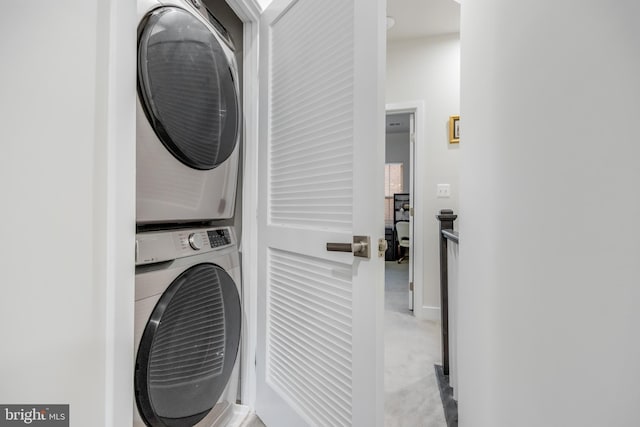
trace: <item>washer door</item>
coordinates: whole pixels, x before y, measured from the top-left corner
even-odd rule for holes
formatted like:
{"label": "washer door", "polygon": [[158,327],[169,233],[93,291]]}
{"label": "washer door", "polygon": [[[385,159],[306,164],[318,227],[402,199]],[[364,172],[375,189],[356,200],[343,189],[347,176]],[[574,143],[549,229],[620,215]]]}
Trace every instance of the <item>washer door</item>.
{"label": "washer door", "polygon": [[138,50],[138,89],[140,101],[147,118],[159,139],[173,156],[188,167],[200,170],[210,170],[222,163],[231,155],[237,143],[240,123],[238,97],[232,69],[234,65],[223,47],[210,28],[192,14],[178,7],[162,7],[151,12],[140,24]]}
{"label": "washer door", "polygon": [[221,396],[231,375],[239,347],[241,324],[241,309],[239,296],[234,281],[222,268],[210,263],[201,263],[188,269],[175,279],[162,296],[153,311],[141,338],[135,366],[135,388],[136,400],[141,417],[149,426],[191,427],[204,418]]}

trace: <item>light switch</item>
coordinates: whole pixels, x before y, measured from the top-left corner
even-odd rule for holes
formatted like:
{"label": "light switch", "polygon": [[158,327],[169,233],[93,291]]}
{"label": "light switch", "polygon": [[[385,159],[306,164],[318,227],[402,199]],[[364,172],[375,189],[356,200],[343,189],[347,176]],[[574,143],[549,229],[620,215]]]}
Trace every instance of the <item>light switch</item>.
{"label": "light switch", "polygon": [[437,187],[437,197],[440,198],[449,198],[450,196],[450,185],[448,184],[438,184]]}

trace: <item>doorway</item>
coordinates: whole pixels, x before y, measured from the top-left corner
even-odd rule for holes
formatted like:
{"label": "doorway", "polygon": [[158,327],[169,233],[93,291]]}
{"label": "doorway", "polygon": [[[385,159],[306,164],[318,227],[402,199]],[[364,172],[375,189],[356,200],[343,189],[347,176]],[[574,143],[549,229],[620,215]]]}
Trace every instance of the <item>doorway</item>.
{"label": "doorway", "polygon": [[391,111],[386,114],[385,137],[385,234],[388,248],[385,255],[387,275],[391,278],[385,286],[391,286],[386,295],[385,306],[390,307],[397,311],[413,311],[413,260],[412,256],[413,229],[412,224],[413,179],[414,173],[412,140],[414,136],[414,112],[397,112]]}
{"label": "doorway", "polygon": [[[386,110],[385,149],[385,232],[389,248],[385,257],[385,319],[384,324],[385,364],[384,378],[385,386],[385,426],[420,425],[441,427],[446,425],[433,368],[439,357],[439,324],[421,318],[423,271],[423,241],[413,236],[422,236],[423,218],[423,178],[424,172],[415,159],[422,158],[424,105],[422,101],[388,105]],[[402,232],[398,233],[398,224],[408,225],[408,248],[401,246]]]}
{"label": "doorway", "polygon": [[[396,213],[396,201],[392,199],[394,190],[390,190],[390,199],[386,198],[389,193],[385,190],[385,233],[389,249],[397,245],[393,238],[396,234],[395,229],[396,218],[400,221],[409,221],[409,249],[401,249],[403,255],[409,255],[403,261],[406,265],[408,278],[403,296],[395,293],[393,298],[404,298],[404,302],[399,302],[418,318],[427,318],[423,301],[424,293],[424,266],[425,246],[423,238],[413,238],[413,236],[424,236],[425,185],[426,173],[423,167],[425,156],[425,102],[420,100],[386,104],[385,155],[385,162],[392,163],[404,162],[408,165],[403,171],[403,184],[401,193],[406,196],[398,196]],[[397,260],[396,256],[399,249],[395,247],[396,252],[388,251],[385,257],[386,261]]]}
{"label": "doorway", "polygon": [[421,350],[411,345],[417,336],[414,326],[412,277],[413,261],[411,250],[413,241],[412,230],[413,177],[414,169],[412,152],[415,113],[410,111],[388,111],[385,120],[385,180],[384,184],[385,208],[385,236],[388,248],[385,254],[385,367],[384,371],[385,407],[385,426],[393,425],[400,420],[405,421],[415,412],[417,402],[411,402],[406,398],[415,388],[417,378],[421,376],[411,366],[411,358]]}

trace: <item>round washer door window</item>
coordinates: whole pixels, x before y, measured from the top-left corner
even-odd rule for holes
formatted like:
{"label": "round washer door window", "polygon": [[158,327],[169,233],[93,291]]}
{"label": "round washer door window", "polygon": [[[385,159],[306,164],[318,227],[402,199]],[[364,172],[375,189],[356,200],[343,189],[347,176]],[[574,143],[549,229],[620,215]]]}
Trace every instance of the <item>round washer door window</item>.
{"label": "round washer door window", "polygon": [[186,10],[175,7],[164,7],[152,11],[140,25],[138,51],[138,91],[141,104],[152,127],[163,145],[183,164],[198,170],[210,170],[222,163],[231,155],[237,143],[240,120],[238,100],[232,67],[222,46],[210,28]]}
{"label": "round washer door window", "polygon": [[234,281],[222,268],[210,263],[202,263],[189,268],[174,280],[159,300],[150,317],[142,336],[136,360],[135,375],[135,393],[140,415],[148,425],[155,427],[161,426],[174,427],[192,426],[204,418],[219,399],[230,378],[238,351],[241,327],[241,309],[239,296]]}

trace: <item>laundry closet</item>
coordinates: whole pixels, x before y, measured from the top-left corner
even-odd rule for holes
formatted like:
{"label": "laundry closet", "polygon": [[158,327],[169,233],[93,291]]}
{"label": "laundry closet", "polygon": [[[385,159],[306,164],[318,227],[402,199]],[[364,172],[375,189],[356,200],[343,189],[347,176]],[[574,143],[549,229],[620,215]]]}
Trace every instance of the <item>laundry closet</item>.
{"label": "laundry closet", "polygon": [[[228,425],[236,401],[255,413],[270,427],[380,425],[382,418],[382,368],[382,341],[377,339],[383,317],[384,220],[382,198],[384,137],[383,44],[375,42],[384,38],[383,2],[331,0],[276,0],[258,14],[243,14],[242,69],[238,68],[238,39],[230,39],[214,4],[208,9],[165,2],[155,13],[145,0],[140,15],[139,54],[161,55],[138,70],[137,186],[138,260],[136,280],[136,419],[153,426],[177,419],[198,427]],[[170,66],[177,48],[186,50],[180,59],[195,61],[190,82],[184,81],[185,65]],[[145,90],[153,91],[154,72],[163,106],[148,101]],[[242,14],[248,10],[246,1],[234,0],[227,3]],[[154,354],[147,342],[158,342],[157,375],[153,372]],[[161,336],[162,316],[167,316],[167,337]],[[213,153],[208,152],[211,134],[218,136]],[[203,303],[203,313],[183,307]],[[172,302],[185,320],[172,317]],[[203,70],[215,70],[214,77],[203,79]],[[151,383],[159,378],[154,397]],[[193,295],[212,290],[206,298]],[[185,288],[183,297],[173,286]],[[199,346],[214,349],[203,354]]]}
{"label": "laundry closet", "polygon": [[241,193],[240,159],[242,150],[242,99],[241,95],[242,23],[224,1],[177,0],[173,1],[138,0],[138,19],[136,133],[136,233],[134,412],[133,427],[183,425],[203,427],[239,425],[238,419],[247,414],[234,405],[239,401],[241,337],[245,315],[242,309],[242,282],[239,254],[241,211],[236,205]]}

